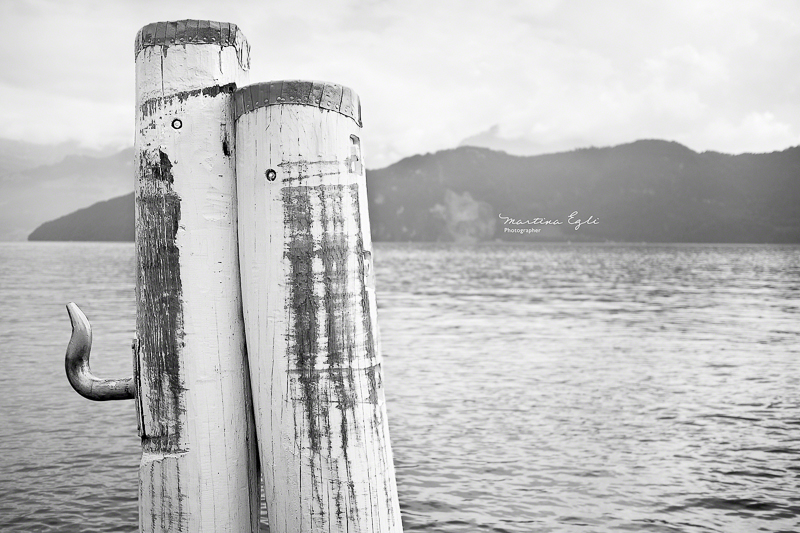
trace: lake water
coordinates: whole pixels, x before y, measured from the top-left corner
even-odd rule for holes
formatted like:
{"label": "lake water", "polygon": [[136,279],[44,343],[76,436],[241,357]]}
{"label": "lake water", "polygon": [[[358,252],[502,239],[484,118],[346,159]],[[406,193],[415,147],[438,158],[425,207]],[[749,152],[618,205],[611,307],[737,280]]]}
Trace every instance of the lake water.
{"label": "lake water", "polygon": [[[388,412],[405,530],[429,532],[800,532],[800,246],[495,244],[470,246],[377,244],[374,251]],[[63,358],[71,330],[64,304],[76,300],[93,323],[92,367],[103,378],[131,375],[130,347],[135,321],[133,244],[0,242],[0,530],[26,532],[133,532],[137,530],[137,469],[140,451],[132,402],[88,402],[72,391],[64,375]]]}

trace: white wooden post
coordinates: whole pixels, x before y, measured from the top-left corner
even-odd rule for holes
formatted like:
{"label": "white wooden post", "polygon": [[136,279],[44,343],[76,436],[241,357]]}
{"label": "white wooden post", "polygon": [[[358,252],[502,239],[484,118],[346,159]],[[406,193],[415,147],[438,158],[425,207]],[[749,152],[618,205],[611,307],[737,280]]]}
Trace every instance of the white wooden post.
{"label": "white wooden post", "polygon": [[135,376],[140,429],[143,451],[140,469],[140,531],[208,533],[258,531],[259,486],[240,301],[237,248],[232,93],[245,80],[249,65],[249,45],[235,24],[192,20],[153,23],[141,29],[136,40],[136,186],[137,340],[135,344]]}
{"label": "white wooden post", "polygon": [[322,532],[402,532],[382,382],[381,356],[378,344],[371,241],[367,206],[366,177],[360,150],[361,103],[354,91],[335,84],[286,80],[248,86],[236,92],[237,167],[240,255],[246,333],[261,463],[264,473],[270,528],[273,533]]}

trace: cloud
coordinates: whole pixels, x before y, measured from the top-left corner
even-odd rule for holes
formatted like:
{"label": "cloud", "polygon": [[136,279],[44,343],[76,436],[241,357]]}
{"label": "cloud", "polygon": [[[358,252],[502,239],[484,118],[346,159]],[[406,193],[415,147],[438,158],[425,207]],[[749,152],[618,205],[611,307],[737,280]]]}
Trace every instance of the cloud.
{"label": "cloud", "polygon": [[256,0],[222,3],[203,0],[166,3],[154,0],[123,2],[34,0],[0,3],[7,33],[0,47],[0,59],[6,67],[0,74],[0,95],[15,99],[16,105],[0,111],[0,137],[22,138],[75,139],[87,144],[132,138],[134,79],[133,40],[137,30],[148,22],[192,17],[237,22],[252,45],[252,82],[280,79],[321,79],[350,86],[362,97],[365,153],[369,167],[384,166],[404,156],[453,147],[463,140],[498,125],[491,141],[540,150],[576,148],[584,144],[603,146],[647,137],[677,140],[694,148],[733,152],[777,149],[796,138],[800,125],[800,4],[786,1],[771,2],[703,0],[665,2],[500,0],[491,3],[415,0],[370,0],[273,2],[267,8]]}
{"label": "cloud", "polygon": [[[759,153],[781,150],[791,146],[800,145],[800,129],[791,124],[781,121],[770,112],[751,112],[736,121],[725,118],[721,118],[709,123],[696,142],[699,146],[706,139],[712,138],[728,147],[732,153],[750,152]],[[713,146],[702,146],[706,149],[713,150]]]}
{"label": "cloud", "polygon": [[0,85],[0,100],[4,102],[14,102],[3,109],[2,137],[40,144],[55,144],[68,140],[79,140],[83,146],[96,148],[113,147],[121,149],[133,145],[134,119],[134,111],[133,106],[118,102],[100,102],[50,91],[44,89],[23,89]]}

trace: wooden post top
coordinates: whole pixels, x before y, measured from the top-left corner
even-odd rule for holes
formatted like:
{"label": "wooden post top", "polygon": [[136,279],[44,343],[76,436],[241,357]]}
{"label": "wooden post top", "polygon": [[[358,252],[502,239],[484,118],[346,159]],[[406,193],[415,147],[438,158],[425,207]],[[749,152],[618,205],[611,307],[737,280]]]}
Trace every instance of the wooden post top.
{"label": "wooden post top", "polygon": [[135,44],[135,58],[145,47],[156,46],[168,47],[176,45],[197,44],[211,44],[223,47],[228,46],[235,47],[242,67],[248,70],[249,66],[250,47],[244,35],[236,24],[231,23],[202,20],[186,19],[188,20],[155,22],[142,27],[137,34]]}
{"label": "wooden post top", "polygon": [[336,112],[353,119],[360,128],[362,124],[360,99],[352,89],[328,82],[295,80],[285,80],[259,83],[246,86],[239,89],[234,93],[234,114],[235,120],[249,112],[272,105],[293,104],[308,105]]}

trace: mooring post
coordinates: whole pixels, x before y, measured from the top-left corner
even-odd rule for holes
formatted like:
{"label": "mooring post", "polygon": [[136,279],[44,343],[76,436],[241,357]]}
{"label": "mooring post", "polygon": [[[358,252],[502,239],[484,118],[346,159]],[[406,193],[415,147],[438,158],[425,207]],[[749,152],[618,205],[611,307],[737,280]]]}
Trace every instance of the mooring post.
{"label": "mooring post", "polygon": [[246,333],[261,463],[264,473],[270,528],[273,533],[322,532],[402,532],[384,397],[377,325],[365,175],[360,144],[361,115],[359,99],[352,90],[335,84],[300,81],[285,81],[251,85],[236,92],[237,142],[236,168],[238,188],[240,255]]}
{"label": "mooring post", "polygon": [[259,484],[244,343],[237,250],[234,128],[231,93],[245,80],[249,66],[249,46],[237,25],[210,21],[186,20],[148,24],[136,37],[136,126],[135,149],[138,172],[135,189],[136,221],[137,315],[135,353],[137,404],[143,451],[140,469],[140,532],[207,532],[211,533],[257,531],[259,516]]}

